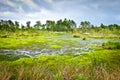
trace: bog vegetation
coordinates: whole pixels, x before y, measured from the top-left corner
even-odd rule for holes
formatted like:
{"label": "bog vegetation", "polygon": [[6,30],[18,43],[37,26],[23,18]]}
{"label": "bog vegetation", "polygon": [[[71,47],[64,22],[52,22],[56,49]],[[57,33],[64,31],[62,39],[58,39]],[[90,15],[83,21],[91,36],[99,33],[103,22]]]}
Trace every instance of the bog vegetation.
{"label": "bog vegetation", "polygon": [[[79,26],[76,26],[76,24],[73,20],[69,20],[65,19],[63,20],[59,19],[61,20],[55,21],[47,20],[45,24],[41,24],[41,22],[36,20],[36,24],[32,26],[30,21],[26,22],[26,25],[19,24],[19,22],[10,20],[1,20],[0,23],[0,80],[120,80],[120,30],[120,26],[116,24],[112,24],[108,25],[101,24],[100,26],[96,26],[92,25],[89,21],[82,21]],[[34,50],[34,51],[46,49],[54,50],[59,51],[63,49],[64,48],[69,49],[68,52],[60,54],[46,54],[42,53],[37,56],[33,57],[23,56],[25,57],[15,56],[11,57],[11,52],[10,54],[5,54],[3,50],[6,50],[6,53],[10,50],[15,50],[19,49],[26,50]],[[96,45],[88,46],[88,49],[93,50],[90,52],[82,52],[79,54],[74,53],[74,55],[72,52],[77,49],[77,50],[80,48],[73,49],[75,46],[80,47],[82,42],[92,39],[90,38],[99,40],[100,39],[106,39],[108,40],[99,45]],[[63,36],[63,38],[59,37]]]}
{"label": "bog vegetation", "polygon": [[[47,20],[45,24],[41,24],[41,22],[40,21],[36,21],[35,25],[31,26],[31,22],[29,21],[26,22],[26,25],[21,24],[20,25],[18,21],[14,21],[14,22],[11,20],[1,20],[0,23],[0,32],[3,33],[9,34],[9,32],[17,32],[21,31],[21,33],[24,31],[32,32],[41,31],[47,31],[62,32],[60,31],[64,32],[68,32],[77,33],[79,34],[80,33],[84,33],[84,35],[86,35],[90,34],[89,37],[91,34],[91,38],[92,36],[96,37],[99,36],[104,37],[108,36],[109,37],[115,37],[119,36],[120,32],[120,26],[116,24],[105,25],[101,23],[101,25],[100,26],[96,26],[92,25],[89,21],[84,21],[80,22],[80,25],[78,26],[77,27],[75,21],[71,20],[67,20],[66,18],[63,20],[61,19],[55,22],[56,21]],[[1,37],[5,37],[7,36],[3,36]]]}

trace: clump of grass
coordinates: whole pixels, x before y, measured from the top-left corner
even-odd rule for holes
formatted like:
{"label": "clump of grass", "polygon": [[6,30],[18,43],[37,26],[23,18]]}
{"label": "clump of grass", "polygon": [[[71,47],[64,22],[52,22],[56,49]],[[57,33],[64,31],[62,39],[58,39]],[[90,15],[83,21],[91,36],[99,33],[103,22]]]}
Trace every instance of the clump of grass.
{"label": "clump of grass", "polygon": [[81,37],[80,34],[73,34],[73,37],[76,38],[80,38]]}
{"label": "clump of grass", "polygon": [[7,38],[9,36],[5,35],[0,35],[0,38]]}
{"label": "clump of grass", "polygon": [[120,49],[120,42],[113,42],[109,41],[102,44],[103,49],[104,48],[107,49]]}
{"label": "clump of grass", "polygon": [[55,49],[61,49],[62,47],[63,46],[55,45],[50,45],[50,48]]}
{"label": "clump of grass", "polygon": [[[5,65],[3,70],[0,70],[0,80],[10,80],[11,76],[12,76],[12,72],[9,71],[9,67],[6,66]],[[0,65],[0,67],[1,67],[1,66]]]}
{"label": "clump of grass", "polygon": [[0,53],[0,61],[14,61],[20,58],[21,57],[11,57],[12,55],[11,56],[7,55],[1,55]]}

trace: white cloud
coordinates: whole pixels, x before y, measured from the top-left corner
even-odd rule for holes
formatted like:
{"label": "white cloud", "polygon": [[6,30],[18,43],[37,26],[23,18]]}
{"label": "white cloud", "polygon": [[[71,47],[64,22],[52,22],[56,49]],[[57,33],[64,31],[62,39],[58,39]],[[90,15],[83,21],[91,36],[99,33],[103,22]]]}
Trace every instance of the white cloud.
{"label": "white cloud", "polygon": [[[31,21],[32,24],[36,22],[35,21],[39,20],[43,23],[45,23],[47,19],[48,20],[52,20],[57,21],[57,20],[66,18],[69,19],[74,19],[75,17],[79,19],[83,16],[83,15],[82,11],[78,12],[80,11],[76,11],[76,8],[75,10],[71,9],[70,11],[68,10],[65,11],[67,12],[63,12],[63,10],[57,10],[59,11],[54,10],[56,11],[51,10],[53,11],[49,10],[45,9],[46,8],[41,8],[39,11],[35,12],[26,13],[23,9],[22,6],[19,5],[18,8],[19,13],[18,11],[18,13],[14,12],[11,12],[7,11],[9,12],[4,12],[3,14],[3,11],[0,15],[2,15],[4,18],[4,16],[9,18],[10,19],[16,18],[14,19],[16,20],[17,19],[18,20],[25,25],[26,21],[29,21],[27,20]],[[61,7],[61,5],[58,6]]]}
{"label": "white cloud", "polygon": [[[118,11],[117,13],[117,9],[119,2],[117,4],[117,1],[115,2],[109,2],[105,0],[104,1],[100,1],[96,2],[86,3],[84,1],[78,0],[80,1],[68,0],[57,0],[59,1],[48,0],[40,1],[44,3],[43,4],[39,3],[42,4],[38,6],[38,4],[33,0],[18,0],[14,1],[10,0],[0,0],[0,3],[6,4],[14,8],[11,10],[11,8],[7,7],[3,9],[2,7],[0,10],[1,10],[0,14],[0,18],[10,19],[15,20],[17,20],[24,24],[26,23],[26,21],[30,20],[32,24],[36,22],[35,21],[39,20],[43,23],[45,23],[47,19],[48,20],[53,20],[57,21],[57,20],[66,18],[68,19],[72,19],[79,23],[80,21],[89,20],[87,21],[92,21],[94,23],[99,23],[107,21],[109,22],[109,19],[115,20],[119,20],[120,22],[120,16],[114,15],[112,15],[112,11],[115,10],[118,15],[120,12]],[[10,12],[10,11],[14,10],[18,12],[19,13],[14,12]],[[110,9],[109,7],[115,7],[114,9]],[[26,8],[26,4],[28,6],[29,8]],[[111,15],[107,12],[110,12],[111,10]],[[108,2],[109,3],[107,5],[106,2]],[[112,3],[113,3],[115,4],[113,5]],[[117,7],[114,6],[116,5]],[[25,10],[28,9],[30,10]],[[3,11],[4,9],[4,13]],[[51,8],[48,8],[49,7]]]}
{"label": "white cloud", "polygon": [[46,2],[51,3],[54,1],[52,0],[45,0]]}
{"label": "white cloud", "polygon": [[24,13],[24,11],[22,7],[23,6],[19,6],[17,10],[19,13]]}
{"label": "white cloud", "polygon": [[7,12],[0,12],[0,16],[10,16],[14,15],[14,13],[9,11],[5,11]]}
{"label": "white cloud", "polygon": [[37,20],[39,20],[43,23],[45,23],[47,19],[48,20],[52,20],[56,21],[60,19],[68,18],[69,16],[69,15],[65,13],[63,14],[64,13],[59,13],[52,11],[47,10],[45,9],[41,9],[40,11],[32,13],[33,12],[29,13],[24,13],[26,12],[21,13],[23,12],[19,13],[7,11],[5,12],[0,12],[0,17],[7,18],[8,19],[21,21],[19,22],[25,25],[26,25],[26,21],[31,21],[32,26]]}
{"label": "white cloud", "polygon": [[42,23],[45,23],[47,19],[48,20],[56,20],[54,21],[61,19],[65,19],[63,18],[68,17],[68,14],[64,13],[64,14],[53,12],[55,11],[50,11],[45,9],[41,9],[41,11],[37,12],[33,13],[35,14],[31,13],[28,13],[26,16],[30,19],[36,21],[37,20],[41,20]]}
{"label": "white cloud", "polygon": [[14,7],[16,7],[16,4],[13,2],[9,0],[6,0],[6,2],[9,6]]}
{"label": "white cloud", "polygon": [[16,4],[10,0],[0,0],[0,3],[6,4],[12,7],[16,7]]}
{"label": "white cloud", "polygon": [[20,0],[31,8],[37,8],[38,7],[37,4],[34,3],[33,0]]}

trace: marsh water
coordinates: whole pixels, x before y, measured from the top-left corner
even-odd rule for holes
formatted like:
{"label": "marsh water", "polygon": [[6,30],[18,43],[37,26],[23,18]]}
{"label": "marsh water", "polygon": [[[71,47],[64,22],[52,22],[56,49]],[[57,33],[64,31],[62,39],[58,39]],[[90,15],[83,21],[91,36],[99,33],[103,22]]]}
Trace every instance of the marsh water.
{"label": "marsh water", "polygon": [[[59,40],[67,40],[72,42],[74,44],[72,45],[65,44],[63,43],[64,44],[60,43],[62,44],[62,48],[57,49],[46,47],[48,48],[45,48],[39,49],[39,47],[31,47],[30,49],[18,49],[20,48],[16,49],[0,49],[0,55],[4,55],[8,57],[21,57],[19,58],[27,56],[25,57],[37,57],[39,55],[44,54],[48,55],[61,54],[81,54],[83,52],[92,52],[96,50],[89,48],[92,46],[101,46],[103,42],[105,42],[111,40],[116,41],[112,39],[94,39],[92,38],[84,40],[81,38],[73,38],[72,36],[66,35],[60,35],[62,36],[57,36],[51,37],[53,36],[47,37],[45,38],[49,39],[53,39],[53,40],[57,38]],[[45,46],[50,46],[50,44],[46,44]],[[38,48],[36,49],[34,48]]]}

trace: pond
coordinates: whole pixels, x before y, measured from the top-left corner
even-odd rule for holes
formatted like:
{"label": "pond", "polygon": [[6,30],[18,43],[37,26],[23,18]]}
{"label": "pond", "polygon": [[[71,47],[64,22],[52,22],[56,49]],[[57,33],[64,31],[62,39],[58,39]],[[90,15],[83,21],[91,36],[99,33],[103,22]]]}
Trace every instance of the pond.
{"label": "pond", "polygon": [[[91,52],[95,50],[91,49],[90,50],[90,46],[101,46],[103,42],[105,42],[113,39],[92,39],[94,38],[84,40],[81,38],[73,38],[72,36],[68,35],[61,35],[59,36],[50,36],[45,38],[47,39],[51,39],[52,41],[56,41],[53,39],[57,39],[57,41],[59,40],[68,41],[72,42],[72,45],[69,45],[61,42],[60,45],[62,45],[62,47],[58,49],[54,48],[47,47],[40,49],[39,48],[35,46],[30,48],[31,49],[0,49],[0,55],[5,56],[12,58],[17,57],[21,58],[22,57],[37,57],[39,55],[44,54],[48,55],[61,54],[81,54],[83,52]],[[51,46],[51,44],[46,44],[46,46]],[[37,48],[39,49],[34,49]]]}

